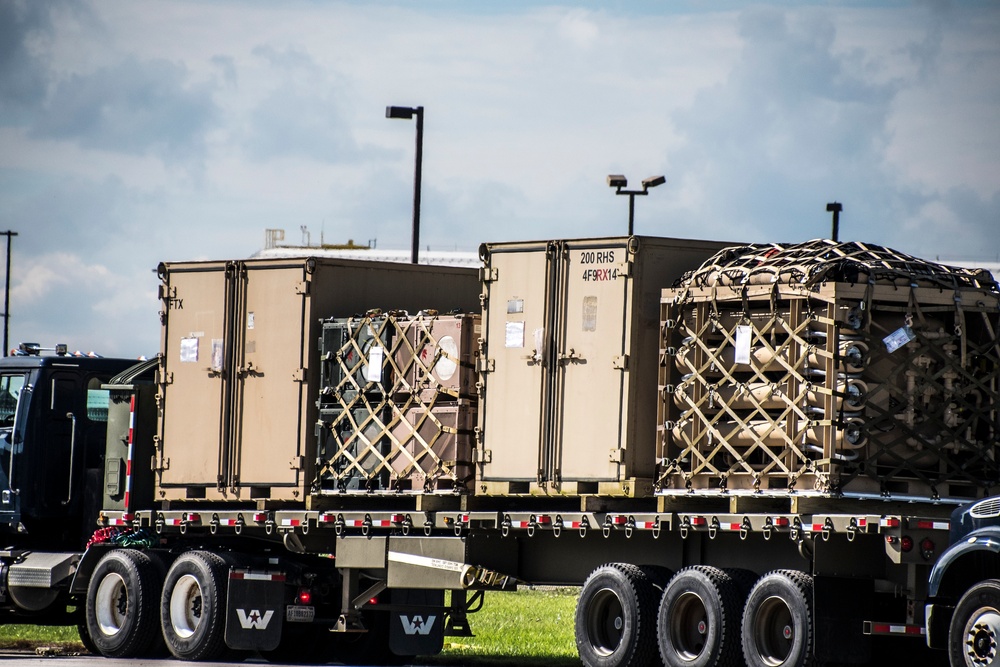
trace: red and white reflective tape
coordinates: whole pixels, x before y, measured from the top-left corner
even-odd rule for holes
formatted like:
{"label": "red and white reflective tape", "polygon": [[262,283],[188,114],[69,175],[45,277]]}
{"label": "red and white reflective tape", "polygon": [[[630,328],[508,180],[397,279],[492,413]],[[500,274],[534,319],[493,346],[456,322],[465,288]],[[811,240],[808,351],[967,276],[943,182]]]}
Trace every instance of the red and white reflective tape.
{"label": "red and white reflective tape", "polygon": [[883,623],[871,623],[871,634],[876,635],[907,635],[920,636],[925,635],[925,627],[918,625],[897,624]]}
{"label": "red and white reflective tape", "polygon": [[740,531],[743,527],[742,523],[734,522],[727,522],[723,523],[720,523],[718,527],[724,531]]}
{"label": "red and white reflective tape", "polygon": [[131,503],[132,466],[134,451],[135,403],[136,399],[134,392],[130,399],[130,408],[129,423],[127,443],[126,468],[124,502],[124,509],[125,513],[131,513]]}
{"label": "red and white reflective tape", "polygon": [[879,526],[882,528],[896,528],[900,527],[901,523],[899,518],[893,517],[882,517],[879,522]]}
{"label": "red and white reflective tape", "polygon": [[950,521],[945,521],[923,520],[918,520],[916,523],[916,529],[933,530],[950,530]]}
{"label": "red and white reflective tape", "polygon": [[281,526],[286,527],[296,527],[300,526],[304,523],[302,519],[294,518],[285,518],[281,520]]}

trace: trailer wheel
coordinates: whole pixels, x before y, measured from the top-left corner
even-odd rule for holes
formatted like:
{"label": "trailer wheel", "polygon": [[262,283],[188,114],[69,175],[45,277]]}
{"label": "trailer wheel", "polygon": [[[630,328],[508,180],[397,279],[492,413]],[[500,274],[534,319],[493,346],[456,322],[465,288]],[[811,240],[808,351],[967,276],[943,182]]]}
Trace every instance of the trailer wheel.
{"label": "trailer wheel", "polygon": [[735,667],[743,663],[740,639],[740,619],[745,596],[738,583],[723,570],[706,566],[693,566],[680,570],[667,584],[659,608],[657,632],[660,655],[666,667]]}
{"label": "trailer wheel", "polygon": [[750,592],[743,614],[742,625],[742,643],[744,658],[748,667],[805,667],[816,664],[813,655],[814,631],[813,627],[812,598],[813,578],[807,574],[792,570],[775,570],[761,577]]}
{"label": "trailer wheel", "polygon": [[81,628],[81,639],[85,630],[90,642],[83,642],[88,649],[94,648],[96,653],[109,657],[126,658],[144,655],[156,646],[159,636],[156,603],[162,583],[161,571],[147,554],[131,549],[115,549],[104,555],[95,568],[88,586],[85,614],[85,628]]}
{"label": "trailer wheel", "polygon": [[948,640],[949,657],[952,666],[985,667],[1000,665],[1000,593],[1000,580],[992,579],[981,582],[969,589],[958,602],[950,626]]}
{"label": "trailer wheel", "polygon": [[185,660],[208,660],[219,657],[226,649],[224,638],[227,582],[226,578],[227,568],[222,558],[214,553],[201,551],[192,551],[183,554],[175,560],[167,574],[160,605],[162,633],[170,653],[177,658]]}
{"label": "trailer wheel", "polygon": [[576,643],[581,660],[589,667],[641,667],[652,663],[656,653],[656,616],[658,591],[641,569],[631,564],[611,563],[597,568],[587,579],[582,588],[575,615],[575,629]]}

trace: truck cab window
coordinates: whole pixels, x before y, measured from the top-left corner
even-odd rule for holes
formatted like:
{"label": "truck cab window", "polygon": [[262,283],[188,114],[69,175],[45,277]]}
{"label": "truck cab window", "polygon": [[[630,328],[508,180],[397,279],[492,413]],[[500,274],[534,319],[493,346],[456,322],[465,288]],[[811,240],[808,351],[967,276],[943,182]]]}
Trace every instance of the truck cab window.
{"label": "truck cab window", "polygon": [[88,382],[87,395],[87,419],[92,422],[97,422],[106,423],[108,419],[108,415],[110,396],[110,391],[101,388],[102,382],[101,378],[93,378]]}
{"label": "truck cab window", "polygon": [[11,428],[14,424],[17,402],[26,377],[22,374],[4,375],[0,376],[0,428]]}

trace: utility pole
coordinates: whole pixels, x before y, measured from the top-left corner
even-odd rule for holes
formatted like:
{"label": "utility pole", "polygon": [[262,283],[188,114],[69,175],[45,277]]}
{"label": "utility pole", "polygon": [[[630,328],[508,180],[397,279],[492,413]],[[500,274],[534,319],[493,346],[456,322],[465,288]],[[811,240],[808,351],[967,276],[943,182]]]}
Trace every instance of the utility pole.
{"label": "utility pole", "polygon": [[12,237],[19,233],[8,230],[0,233],[8,238],[6,246],[7,251],[6,258],[5,289],[4,312],[3,311],[4,322],[3,347],[3,356],[8,356],[9,352],[9,328],[10,306],[9,302],[10,284],[11,262],[11,249]]}
{"label": "utility pole", "polygon": [[827,203],[826,208],[827,212],[832,212],[832,239],[835,243],[839,241],[839,215],[843,208],[842,204],[837,202]]}

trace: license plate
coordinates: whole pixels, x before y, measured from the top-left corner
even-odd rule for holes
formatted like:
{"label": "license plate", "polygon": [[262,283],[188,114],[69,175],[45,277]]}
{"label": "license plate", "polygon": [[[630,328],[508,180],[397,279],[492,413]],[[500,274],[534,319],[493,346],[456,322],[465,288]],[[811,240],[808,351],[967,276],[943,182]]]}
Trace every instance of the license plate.
{"label": "license plate", "polygon": [[286,622],[313,622],[315,615],[315,609],[313,606],[293,605],[286,606]]}

